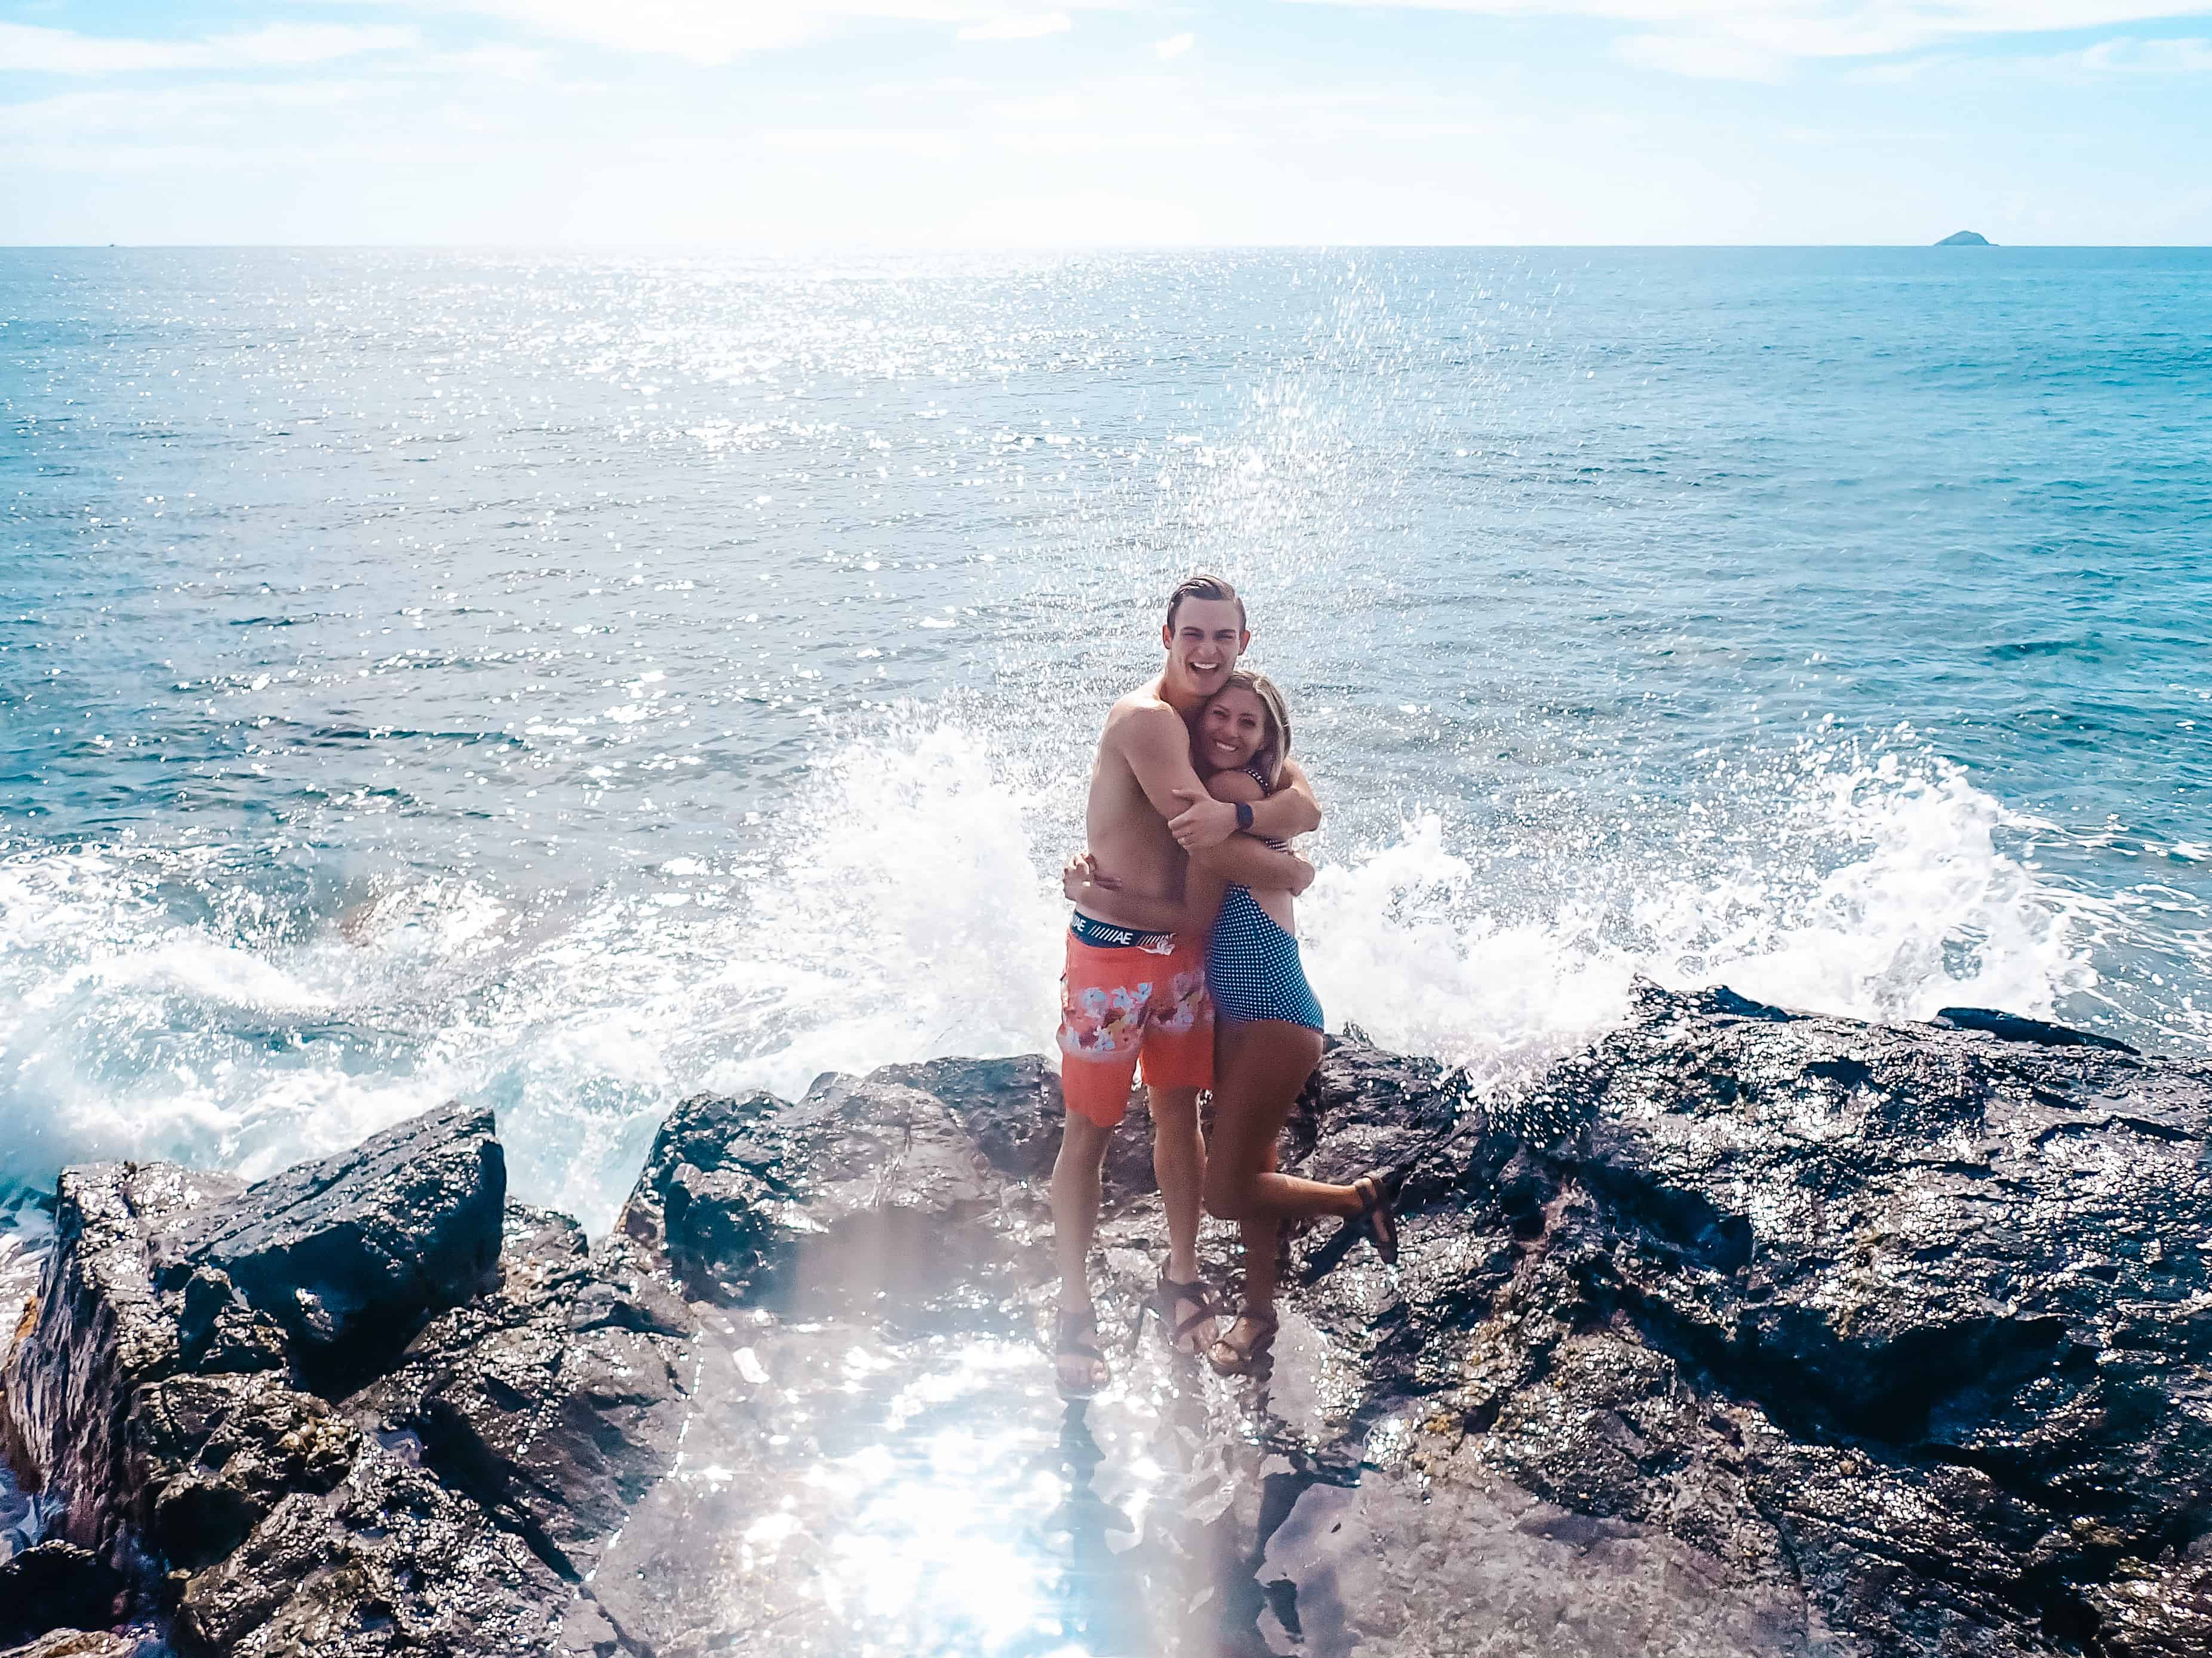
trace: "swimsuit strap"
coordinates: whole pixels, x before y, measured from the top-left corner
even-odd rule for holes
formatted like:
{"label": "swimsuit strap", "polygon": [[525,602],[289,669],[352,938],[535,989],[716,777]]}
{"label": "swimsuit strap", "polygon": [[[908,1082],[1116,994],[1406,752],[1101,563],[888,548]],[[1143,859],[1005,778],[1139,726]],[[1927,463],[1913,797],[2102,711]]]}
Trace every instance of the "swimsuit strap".
{"label": "swimsuit strap", "polygon": [[[1264,793],[1271,793],[1268,781],[1257,762],[1254,762],[1243,768],[1243,774],[1249,777],[1262,788]],[[1288,841],[1274,837],[1262,836],[1263,842],[1276,851],[1288,851]]]}

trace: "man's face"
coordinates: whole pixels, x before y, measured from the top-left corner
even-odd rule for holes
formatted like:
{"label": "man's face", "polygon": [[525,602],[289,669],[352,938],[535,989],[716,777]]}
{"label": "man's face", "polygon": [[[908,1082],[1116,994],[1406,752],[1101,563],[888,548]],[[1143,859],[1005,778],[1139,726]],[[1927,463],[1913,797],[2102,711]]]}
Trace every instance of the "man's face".
{"label": "man's face", "polygon": [[1208,697],[1222,688],[1243,650],[1249,645],[1249,633],[1241,626],[1238,604],[1230,599],[1185,598],[1177,608],[1172,625],[1163,628],[1163,639],[1168,652],[1165,682],[1174,689],[1197,697]]}

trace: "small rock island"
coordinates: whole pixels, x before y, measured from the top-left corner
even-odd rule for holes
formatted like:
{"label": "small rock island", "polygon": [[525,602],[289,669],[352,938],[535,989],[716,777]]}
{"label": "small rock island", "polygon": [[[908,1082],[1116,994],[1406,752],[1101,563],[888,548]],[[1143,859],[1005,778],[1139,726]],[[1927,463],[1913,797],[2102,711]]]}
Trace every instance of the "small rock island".
{"label": "small rock island", "polygon": [[1969,230],[1962,230],[1942,239],[1934,246],[1994,246],[1984,236],[1978,233]]}

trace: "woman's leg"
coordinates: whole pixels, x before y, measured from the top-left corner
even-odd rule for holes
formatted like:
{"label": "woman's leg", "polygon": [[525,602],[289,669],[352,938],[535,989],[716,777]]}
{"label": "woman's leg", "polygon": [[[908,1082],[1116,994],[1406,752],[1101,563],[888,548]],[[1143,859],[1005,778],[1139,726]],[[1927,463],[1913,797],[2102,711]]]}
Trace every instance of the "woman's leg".
{"label": "woman's leg", "polygon": [[1241,1220],[1358,1215],[1363,1209],[1362,1195],[1352,1186],[1330,1185],[1278,1173],[1275,1144],[1323,1049],[1320,1034],[1304,1026],[1276,1020],[1244,1023],[1223,1022],[1217,1026],[1215,1114],[1205,1185],[1206,1206],[1215,1217]]}
{"label": "woman's leg", "polygon": [[[1244,1254],[1243,1295],[1247,1315],[1264,1319],[1271,1318],[1279,1276],[1281,1221],[1276,1215],[1261,1212],[1249,1216],[1239,1224]],[[1278,1162],[1275,1147],[1269,1146],[1267,1172],[1274,1172]]]}

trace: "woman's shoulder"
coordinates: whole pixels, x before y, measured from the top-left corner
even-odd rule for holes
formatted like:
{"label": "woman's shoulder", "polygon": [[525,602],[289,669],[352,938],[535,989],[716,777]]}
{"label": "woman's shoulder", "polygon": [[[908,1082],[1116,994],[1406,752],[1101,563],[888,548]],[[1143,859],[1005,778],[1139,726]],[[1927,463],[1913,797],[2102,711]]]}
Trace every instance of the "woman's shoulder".
{"label": "woman's shoulder", "polygon": [[1206,786],[1213,799],[1228,801],[1255,802],[1267,798],[1267,790],[1250,773],[1242,770],[1222,770],[1212,774],[1206,779]]}

